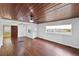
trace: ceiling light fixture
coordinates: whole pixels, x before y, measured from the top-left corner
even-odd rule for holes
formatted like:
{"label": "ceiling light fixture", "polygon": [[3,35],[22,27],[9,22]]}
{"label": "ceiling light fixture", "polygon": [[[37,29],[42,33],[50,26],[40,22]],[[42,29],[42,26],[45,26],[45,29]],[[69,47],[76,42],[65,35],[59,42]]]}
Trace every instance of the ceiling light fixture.
{"label": "ceiling light fixture", "polygon": [[34,22],[34,18],[31,12],[30,17],[29,23],[30,22]]}
{"label": "ceiling light fixture", "polygon": [[35,21],[31,20],[30,20],[31,23]]}

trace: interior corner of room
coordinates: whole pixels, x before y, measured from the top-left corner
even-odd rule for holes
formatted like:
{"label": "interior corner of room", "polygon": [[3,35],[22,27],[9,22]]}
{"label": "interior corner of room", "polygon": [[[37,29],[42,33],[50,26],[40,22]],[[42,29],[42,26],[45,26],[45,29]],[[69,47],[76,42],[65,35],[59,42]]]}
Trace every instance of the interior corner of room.
{"label": "interior corner of room", "polygon": [[[78,53],[77,51],[79,51],[79,36],[78,37],[79,29],[79,4],[73,3],[74,4],[62,3],[64,4],[60,3],[37,3],[33,4],[29,3],[30,4],[26,3],[18,4],[20,3],[12,4],[6,3],[8,4],[3,3],[5,4],[0,4],[0,18],[1,16],[0,21],[0,49],[4,47],[5,43],[7,46],[7,43],[11,43],[11,41],[14,45],[15,44],[17,43],[16,48],[17,46],[19,47],[18,50],[19,51],[18,54],[17,55],[22,53],[24,55],[28,55],[26,54],[31,55],[55,55],[52,53],[57,53],[57,55],[72,55],[76,54],[76,51],[77,53],[78,56],[79,54],[79,52]],[[51,48],[54,48],[55,46],[56,50],[57,48],[60,53],[57,52],[53,52],[55,51]],[[31,39],[31,43],[30,45],[29,42]],[[11,55],[13,54],[8,54],[7,52],[7,55]],[[17,44],[21,42],[22,44]],[[73,51],[73,54],[70,53]],[[11,48],[10,46],[8,49]],[[64,48],[65,46],[66,48],[66,49]],[[22,52],[20,52],[21,49]],[[42,52],[45,51],[45,53]],[[1,52],[0,55],[2,55]],[[31,20],[32,22],[29,21]],[[58,46],[55,45],[60,45]],[[17,42],[15,42],[16,40]],[[24,48],[24,52],[23,50]],[[9,52],[11,52],[10,50]],[[26,52],[27,50],[27,54]],[[64,54],[63,52],[64,50]],[[2,6],[4,7],[1,7]],[[23,43],[22,42],[25,42]],[[30,46],[31,45],[31,48]],[[68,50],[69,49],[71,50]],[[35,51],[37,52],[34,52]]]}

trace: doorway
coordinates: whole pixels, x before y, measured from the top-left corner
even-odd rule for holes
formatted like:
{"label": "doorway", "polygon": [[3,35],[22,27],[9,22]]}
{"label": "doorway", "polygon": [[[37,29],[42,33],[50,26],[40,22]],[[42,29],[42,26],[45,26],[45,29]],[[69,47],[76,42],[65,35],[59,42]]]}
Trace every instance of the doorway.
{"label": "doorway", "polygon": [[11,39],[13,44],[15,45],[17,43],[18,39],[18,27],[16,26],[11,26]]}

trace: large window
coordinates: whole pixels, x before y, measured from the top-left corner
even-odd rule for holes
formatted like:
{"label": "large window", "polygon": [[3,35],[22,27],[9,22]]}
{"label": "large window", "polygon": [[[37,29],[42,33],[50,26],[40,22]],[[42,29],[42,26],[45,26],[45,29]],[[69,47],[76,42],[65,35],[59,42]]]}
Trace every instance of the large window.
{"label": "large window", "polygon": [[4,25],[3,28],[3,38],[6,39],[11,39],[11,26],[8,25]]}
{"label": "large window", "polygon": [[66,24],[68,25],[60,25],[50,26],[46,26],[46,33],[54,33],[61,34],[72,35],[72,25],[70,24]]}

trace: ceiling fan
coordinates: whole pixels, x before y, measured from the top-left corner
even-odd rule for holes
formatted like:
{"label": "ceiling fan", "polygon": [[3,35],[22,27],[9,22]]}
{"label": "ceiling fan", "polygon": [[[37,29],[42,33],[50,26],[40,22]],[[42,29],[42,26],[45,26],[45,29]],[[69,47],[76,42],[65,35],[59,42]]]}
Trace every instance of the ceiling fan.
{"label": "ceiling fan", "polygon": [[34,23],[35,23],[37,19],[34,14],[33,10],[31,8],[30,13],[29,19],[30,17],[29,22]]}
{"label": "ceiling fan", "polygon": [[30,18],[29,22],[34,22],[34,17],[32,13],[30,13]]}

